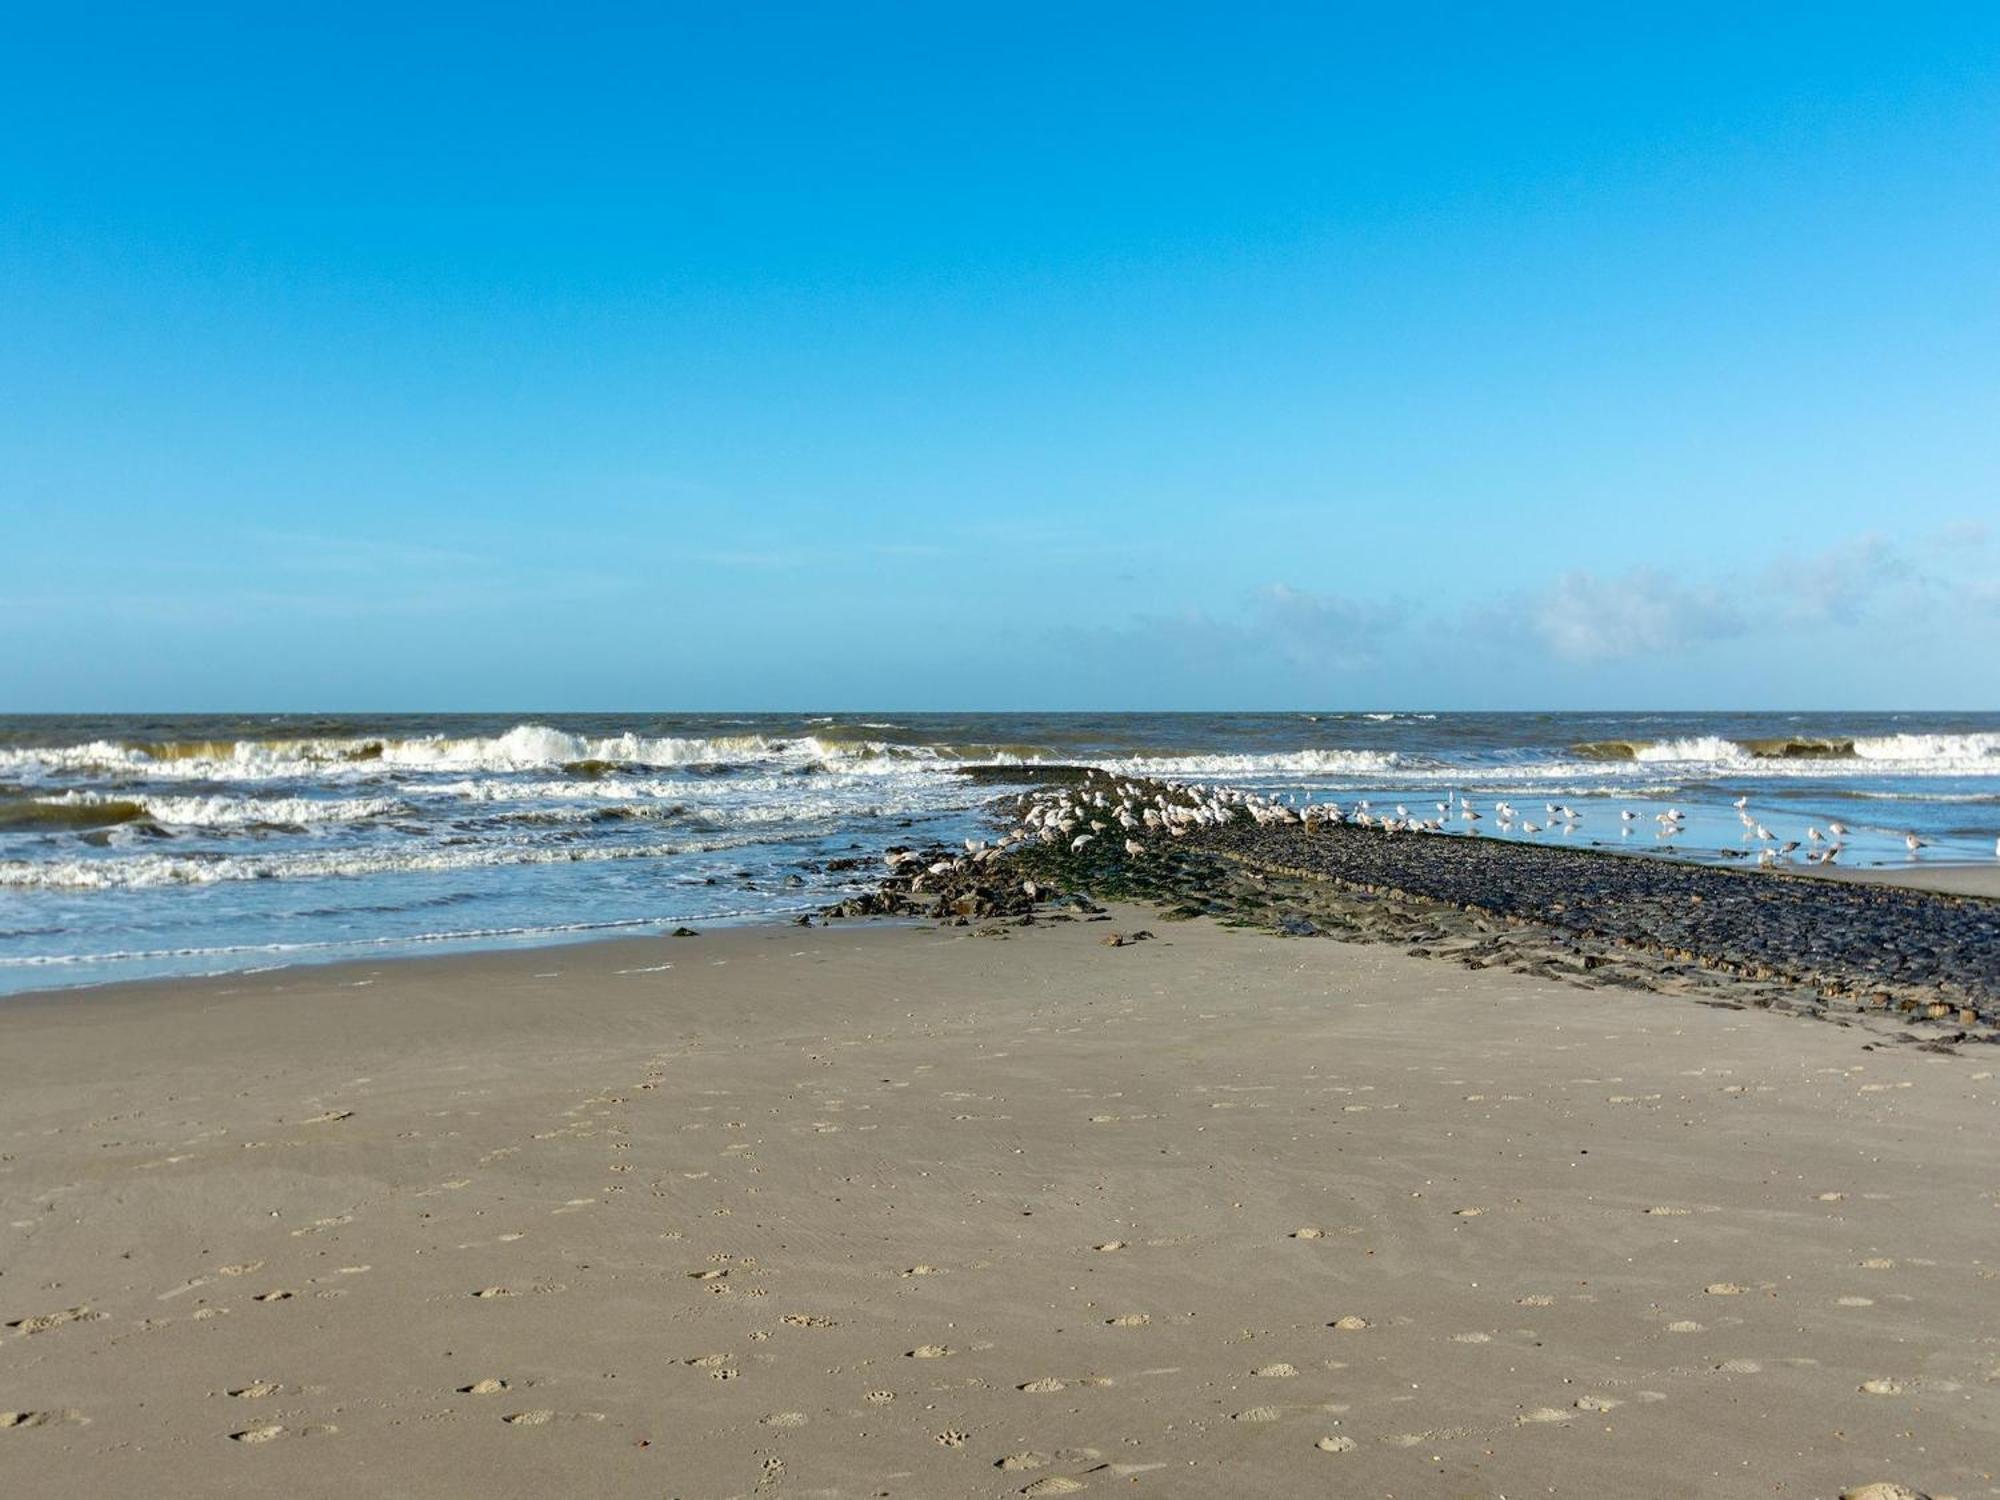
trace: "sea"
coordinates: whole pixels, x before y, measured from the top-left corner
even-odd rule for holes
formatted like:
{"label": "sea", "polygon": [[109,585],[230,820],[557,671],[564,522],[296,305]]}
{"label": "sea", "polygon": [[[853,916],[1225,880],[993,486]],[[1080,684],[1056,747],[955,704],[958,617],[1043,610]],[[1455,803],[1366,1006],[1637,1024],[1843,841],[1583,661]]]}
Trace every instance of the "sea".
{"label": "sea", "polygon": [[[990,836],[987,805],[1030,767],[1056,763],[1257,789],[1280,797],[1425,817],[1450,808],[1450,836],[1563,841],[1659,858],[1793,865],[1827,843],[1828,823],[1844,823],[1840,865],[1993,862],[2000,830],[2000,714],[1298,712],[1239,714],[575,714],[0,717],[0,993],[466,948],[526,945],[797,915],[871,884],[886,846]],[[1496,801],[1515,808],[1511,832],[1491,810]],[[1675,831],[1657,821],[1669,807],[1686,815]]]}

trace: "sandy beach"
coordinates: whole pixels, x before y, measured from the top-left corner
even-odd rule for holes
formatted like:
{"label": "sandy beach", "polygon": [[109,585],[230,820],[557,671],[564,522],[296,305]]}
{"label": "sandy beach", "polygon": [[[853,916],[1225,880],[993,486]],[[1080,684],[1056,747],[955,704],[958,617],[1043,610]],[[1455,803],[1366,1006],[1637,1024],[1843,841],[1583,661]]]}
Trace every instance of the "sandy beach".
{"label": "sandy beach", "polygon": [[1886,1479],[1935,1495],[2000,1494],[2000,1261],[1994,1258],[1994,1050],[1894,1044],[1886,1030],[1414,960],[1388,948],[1302,940],[1122,911],[992,936],[913,925],[774,928],[29,996],[0,1006],[0,1493],[40,1496],[324,1495],[981,1496],[1074,1494],[1827,1496]]}

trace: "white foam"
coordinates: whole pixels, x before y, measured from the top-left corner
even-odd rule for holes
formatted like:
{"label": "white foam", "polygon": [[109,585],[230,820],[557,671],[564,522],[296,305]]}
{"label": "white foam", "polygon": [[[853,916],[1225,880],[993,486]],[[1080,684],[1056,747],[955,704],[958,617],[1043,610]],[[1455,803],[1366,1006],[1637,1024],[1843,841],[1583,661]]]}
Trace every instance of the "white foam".
{"label": "white foam", "polygon": [[1886,761],[1943,766],[1962,771],[2000,771],[2000,733],[1967,733],[1963,734],[1903,734],[1857,738],[1854,742],[1855,758],[1874,762]]}
{"label": "white foam", "polygon": [[755,840],[742,838],[694,842],[605,845],[592,847],[501,844],[386,850],[314,850],[265,854],[209,856],[161,852],[48,861],[0,860],[0,888],[56,890],[108,890],[203,885],[234,881],[307,879],[453,871],[511,866],[653,859],[736,848]]}
{"label": "white foam", "polygon": [[1712,763],[1733,765],[1749,763],[1755,759],[1745,747],[1729,739],[1712,735],[1664,740],[1636,747],[1633,759],[1646,762],[1671,762]]}
{"label": "white foam", "polygon": [[149,817],[162,824],[181,827],[238,827],[259,824],[313,824],[358,822],[410,813],[412,805],[404,799],[385,797],[338,799],[291,797],[172,796],[74,791],[36,799],[44,804],[62,806],[128,803],[140,806]]}
{"label": "white foam", "polygon": [[1167,752],[1086,762],[1116,774],[1189,778],[1271,778],[1284,775],[1321,776],[1362,776],[1389,772],[1406,773],[1411,766],[1397,753],[1367,750],[1302,749],[1297,751],[1244,754],[1178,754]]}
{"label": "white foam", "polygon": [[400,772],[523,772],[587,762],[658,768],[764,764],[895,775],[912,764],[936,766],[966,758],[934,747],[874,740],[853,742],[828,741],[812,735],[777,739],[758,734],[655,738],[631,733],[600,737],[579,736],[546,725],[523,723],[497,736],[386,738],[311,738],[184,743],[147,748],[104,741],[72,746],[0,748],[0,771],[19,776],[111,772],[153,780],[262,781],[285,778],[375,778]]}

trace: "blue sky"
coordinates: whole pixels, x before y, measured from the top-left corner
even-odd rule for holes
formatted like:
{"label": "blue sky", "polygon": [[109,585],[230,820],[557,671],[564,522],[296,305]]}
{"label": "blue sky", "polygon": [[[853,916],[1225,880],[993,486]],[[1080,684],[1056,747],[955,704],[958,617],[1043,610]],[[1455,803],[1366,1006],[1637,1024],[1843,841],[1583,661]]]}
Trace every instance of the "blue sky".
{"label": "blue sky", "polygon": [[2000,7],[1812,6],[885,6],[269,8],[41,7],[11,18],[0,78],[0,709],[1997,706],[2000,628]]}

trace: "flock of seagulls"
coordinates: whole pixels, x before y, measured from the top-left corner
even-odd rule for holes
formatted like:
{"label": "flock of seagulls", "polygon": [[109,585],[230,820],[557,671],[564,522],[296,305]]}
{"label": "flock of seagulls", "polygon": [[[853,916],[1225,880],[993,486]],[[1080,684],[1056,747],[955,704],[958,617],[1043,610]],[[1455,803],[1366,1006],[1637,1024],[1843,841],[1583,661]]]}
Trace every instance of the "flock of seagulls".
{"label": "flock of seagulls", "polygon": [[[1758,863],[1767,864],[1790,859],[1802,846],[1798,839],[1782,840],[1747,810],[1747,797],[1738,797],[1733,804],[1743,829],[1742,838],[1759,842]],[[1812,824],[1805,830],[1805,842],[1810,845],[1805,862],[1830,865],[1836,862],[1843,850],[1848,826],[1836,820],[1829,820],[1824,831]],[[1913,833],[1905,834],[1905,842],[1912,857],[1926,842]]]}
{"label": "flock of seagulls", "polygon": [[[1525,816],[1507,800],[1495,800],[1487,811],[1454,790],[1427,816],[1418,816],[1405,802],[1380,811],[1365,797],[1344,808],[1334,800],[1317,801],[1312,793],[1269,794],[1222,784],[1151,782],[1142,785],[1093,769],[1081,787],[1044,788],[1024,800],[1020,822],[995,840],[967,839],[964,856],[932,862],[914,876],[913,889],[921,889],[924,878],[962,872],[1024,844],[1062,845],[1079,854],[1100,839],[1120,840],[1127,856],[1141,857],[1149,853],[1149,840],[1183,838],[1195,829],[1223,826],[1240,820],[1262,825],[1291,824],[1309,828],[1349,825],[1392,833],[1477,834],[1489,815],[1497,833],[1572,835],[1583,826],[1583,813],[1563,803],[1544,802],[1541,822]],[[1758,842],[1758,864],[1788,862],[1804,848],[1807,864],[1834,865],[1843,851],[1849,827],[1836,819],[1806,827],[1803,839],[1782,839],[1749,812],[1747,796],[1733,802],[1745,839]],[[1652,815],[1657,840],[1677,839],[1685,832],[1687,813],[1672,806]],[[1619,811],[1621,837],[1630,837],[1644,815],[1629,808]],[[891,870],[901,873],[922,856],[902,850],[887,857]],[[1910,832],[1903,838],[1912,859],[1930,842]]]}

